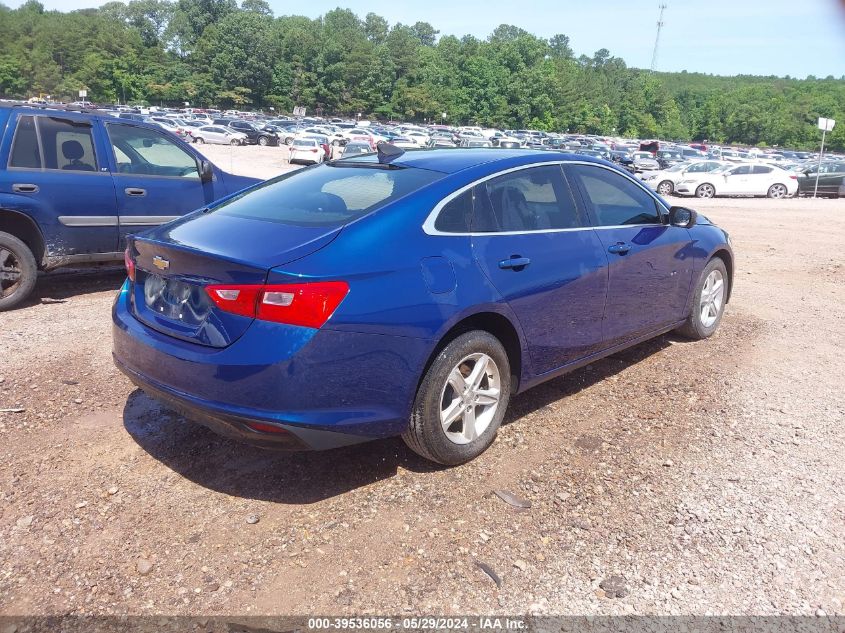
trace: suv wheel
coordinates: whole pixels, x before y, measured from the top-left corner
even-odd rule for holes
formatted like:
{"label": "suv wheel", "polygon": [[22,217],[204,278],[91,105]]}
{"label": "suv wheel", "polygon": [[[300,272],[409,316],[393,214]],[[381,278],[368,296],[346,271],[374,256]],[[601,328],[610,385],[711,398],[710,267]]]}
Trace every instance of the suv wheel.
{"label": "suv wheel", "polygon": [[418,390],[408,429],[401,437],[413,451],[430,460],[445,465],[458,465],[469,461],[481,454],[491,445],[507,409],[511,388],[511,376],[508,356],[499,340],[486,331],[471,331],[456,338],[441,351],[430,366]]}
{"label": "suv wheel", "polygon": [[28,297],[34,288],[37,277],[37,265],[34,257],[29,247],[20,240],[12,235],[0,231],[0,311],[12,308]]}

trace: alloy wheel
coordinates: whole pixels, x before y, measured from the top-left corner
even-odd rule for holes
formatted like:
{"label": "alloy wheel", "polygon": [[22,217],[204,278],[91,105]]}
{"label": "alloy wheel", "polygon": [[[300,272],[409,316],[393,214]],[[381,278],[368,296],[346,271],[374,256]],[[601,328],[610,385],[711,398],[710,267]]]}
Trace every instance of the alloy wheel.
{"label": "alloy wheel", "polygon": [[672,193],[673,187],[671,183],[667,181],[663,181],[658,185],[657,192],[662,196],[666,196]]}
{"label": "alloy wheel", "polygon": [[725,287],[723,275],[720,270],[712,270],[706,279],[701,294],[699,307],[700,309],[700,318],[702,325],[706,328],[710,328],[717,320],[721,311],[724,301]]}
{"label": "alloy wheel", "polygon": [[441,393],[440,406],[440,422],[446,437],[455,444],[468,444],[483,434],[493,420],[499,407],[501,394],[501,379],[498,367],[491,357],[483,353],[473,353],[464,358],[452,369]]}
{"label": "alloy wheel", "polygon": [[699,186],[696,191],[696,196],[700,198],[712,198],[715,194],[715,189],[710,183],[706,183]]}
{"label": "alloy wheel", "polygon": [[772,198],[784,198],[787,194],[787,190],[785,186],[781,184],[775,184],[770,187],[769,192],[769,196]]}

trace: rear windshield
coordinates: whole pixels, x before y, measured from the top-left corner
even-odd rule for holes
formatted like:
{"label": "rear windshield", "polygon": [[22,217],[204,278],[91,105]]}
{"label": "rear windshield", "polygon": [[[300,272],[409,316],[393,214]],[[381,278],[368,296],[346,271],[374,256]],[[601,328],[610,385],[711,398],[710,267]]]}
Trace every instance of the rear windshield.
{"label": "rear windshield", "polygon": [[213,212],[245,218],[271,221],[300,226],[315,227],[341,226],[427,185],[442,177],[443,173],[413,168],[389,169],[361,166],[325,166],[305,169],[269,181],[231,199],[216,208]]}

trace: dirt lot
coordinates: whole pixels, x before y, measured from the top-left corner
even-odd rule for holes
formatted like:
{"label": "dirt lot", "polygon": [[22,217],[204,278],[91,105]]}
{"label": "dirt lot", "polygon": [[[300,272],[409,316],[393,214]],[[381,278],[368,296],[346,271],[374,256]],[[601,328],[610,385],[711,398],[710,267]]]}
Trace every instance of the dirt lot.
{"label": "dirt lot", "polygon": [[[110,363],[110,308],[121,272],[58,274],[41,279],[34,299],[21,309],[0,315],[0,408],[23,408],[23,413],[0,413],[0,614],[153,614],[451,613],[682,614],[842,614],[845,610],[845,397],[842,390],[845,371],[845,262],[840,243],[845,231],[845,201],[715,200],[695,206],[729,230],[739,259],[734,295],[717,336],[695,344],[670,335],[604,360],[517,397],[495,446],[476,462],[454,469],[434,469],[394,439],[326,453],[276,454],[233,444],[162,409],[130,385]],[[281,148],[244,148],[229,159],[230,148],[207,148],[220,167],[265,175],[285,169]],[[532,503],[522,512],[494,496],[493,489],[509,490]],[[476,564],[486,563],[502,579],[500,588]]]}

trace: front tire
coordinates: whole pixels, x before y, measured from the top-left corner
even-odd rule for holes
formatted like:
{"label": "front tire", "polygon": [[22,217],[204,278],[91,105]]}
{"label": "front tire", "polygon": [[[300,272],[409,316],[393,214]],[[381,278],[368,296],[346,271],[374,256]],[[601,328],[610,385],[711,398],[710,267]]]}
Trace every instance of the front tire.
{"label": "front tire", "polygon": [[695,287],[692,311],[685,324],[678,329],[681,334],[694,340],[699,340],[710,337],[716,330],[721,322],[729,289],[729,279],[724,261],[717,257],[710,260],[703,270]]}
{"label": "front tire", "polygon": [[237,139],[233,139],[230,141],[230,145],[233,146],[238,146],[242,143]]}
{"label": "front tire", "polygon": [[262,136],[263,137],[259,137],[258,142],[259,146],[267,146],[269,142],[267,138]]}
{"label": "front tire", "polygon": [[712,184],[708,183],[703,183],[696,188],[695,193],[696,197],[701,198],[713,198],[715,195],[715,188]]}
{"label": "front tire", "polygon": [[196,137],[198,138],[195,138],[195,143],[200,145],[204,144],[204,139],[200,137]]}
{"label": "front tire", "polygon": [[15,307],[30,295],[35,285],[37,278],[37,265],[34,255],[27,245],[16,237],[8,233],[0,232],[0,312]]}
{"label": "front tire", "polygon": [[511,391],[511,374],[508,356],[499,340],[486,331],[475,330],[465,333],[451,341],[437,356],[429,368],[418,390],[408,428],[402,436],[409,448],[426,459],[448,466],[466,463],[484,452],[493,442],[506,411]]}
{"label": "front tire", "polygon": [[662,196],[667,196],[673,193],[674,189],[673,183],[667,180],[659,183],[656,192]]}

